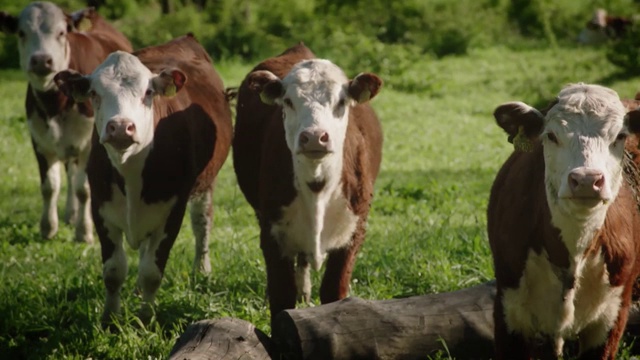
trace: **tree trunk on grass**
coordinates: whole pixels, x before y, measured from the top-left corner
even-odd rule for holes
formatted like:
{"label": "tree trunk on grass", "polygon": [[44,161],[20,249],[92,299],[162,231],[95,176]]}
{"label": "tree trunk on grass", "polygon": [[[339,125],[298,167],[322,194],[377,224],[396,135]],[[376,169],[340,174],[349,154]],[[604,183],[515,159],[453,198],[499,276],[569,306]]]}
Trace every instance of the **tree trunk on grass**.
{"label": "tree trunk on grass", "polygon": [[271,359],[269,354],[271,342],[268,336],[256,328],[250,323],[243,320],[230,318],[224,318],[215,320],[203,320],[188,326],[174,346],[169,357],[170,360],[234,360],[238,359],[249,360],[266,360]]}

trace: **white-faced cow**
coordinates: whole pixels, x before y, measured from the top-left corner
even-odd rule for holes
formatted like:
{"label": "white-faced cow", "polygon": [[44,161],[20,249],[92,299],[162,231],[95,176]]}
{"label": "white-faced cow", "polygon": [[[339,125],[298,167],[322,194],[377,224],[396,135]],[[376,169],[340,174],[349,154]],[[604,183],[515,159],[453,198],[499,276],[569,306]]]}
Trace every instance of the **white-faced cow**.
{"label": "white-faced cow", "polygon": [[600,8],[595,10],[592,19],[586,22],[585,27],[578,36],[578,42],[587,45],[594,45],[601,44],[613,39],[618,39],[624,36],[633,24],[633,20],[631,18],[619,16],[611,16],[607,14],[606,10]]}
{"label": "white-faced cow", "polygon": [[27,121],[39,168],[41,191],[44,203],[40,224],[41,235],[48,239],[56,234],[58,227],[57,201],[60,190],[60,166],[63,162],[67,170],[68,188],[64,221],[75,224],[75,240],[81,242],[93,242],[93,230],[89,201],[89,188],[86,177],[85,169],[90,150],[93,127],[93,111],[89,102],[77,102],[60,92],[52,79],[57,72],[69,69],[88,74],[113,51],[119,50],[132,51],[128,40],[91,9],[82,10],[68,16],[57,6],[47,2],[33,2],[16,17],[0,11],[0,27],[5,32],[17,35],[21,69],[27,74],[28,84],[26,99]]}
{"label": "white-faced cow", "polygon": [[497,359],[557,358],[562,352],[564,339],[578,339],[581,359],[614,359],[627,321],[633,285],[639,271],[640,237],[640,217],[638,212],[637,189],[629,185],[632,171],[624,172],[623,168],[636,166],[625,151],[625,143],[634,156],[638,156],[635,139],[627,136],[640,133],[640,112],[635,110],[628,113],[615,91],[596,85],[575,84],[565,87],[548,110],[541,112],[521,102],[506,103],[498,107],[494,114],[498,123],[508,134],[519,150],[514,151],[499,172],[492,188],[488,209],[488,231],[497,282],[497,294],[494,311]]}
{"label": "white-faced cow", "polygon": [[96,132],[87,170],[92,191],[92,212],[102,249],[104,282],[106,287],[106,304],[102,322],[107,322],[120,310],[120,291],[127,272],[127,264],[123,243],[123,235],[131,247],[139,251],[138,285],[142,292],[143,305],[139,314],[143,322],[151,319],[153,302],[161,281],[171,248],[178,234],[189,198],[191,200],[191,222],[196,241],[196,254],[194,270],[211,271],[208,253],[209,232],[212,220],[212,194],[214,181],[229,152],[232,134],[231,115],[222,82],[205,50],[192,36],[188,35],[159,46],[150,47],[132,53],[114,52],[90,75],[84,76],[66,71],[56,75],[56,81],[62,89],[76,97],[90,96],[94,108]]}
{"label": "white-faced cow", "polygon": [[309,264],[318,270],[328,253],[328,258],[320,292],[321,303],[343,299],[347,294],[356,255],[364,240],[367,217],[381,160],[382,134],[379,122],[372,108],[366,103],[378,93],[383,81],[374,74],[362,73],[350,81],[340,68],[329,61],[317,59],[309,49],[300,43],[280,55],[262,62],[245,78],[239,90],[233,152],[235,170],[240,188],[255,211],[261,228],[260,241],[267,268],[267,286],[272,319],[281,310],[295,307],[296,297],[308,301],[310,294]]}

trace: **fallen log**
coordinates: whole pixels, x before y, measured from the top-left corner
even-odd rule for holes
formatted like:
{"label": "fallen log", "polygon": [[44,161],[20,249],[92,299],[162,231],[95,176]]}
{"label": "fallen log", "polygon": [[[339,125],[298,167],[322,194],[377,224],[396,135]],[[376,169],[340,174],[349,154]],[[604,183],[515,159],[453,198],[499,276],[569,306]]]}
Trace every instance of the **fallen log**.
{"label": "fallen log", "polygon": [[[206,320],[190,325],[175,345],[170,356],[171,360],[247,359],[312,360],[351,359],[424,359],[438,352],[459,359],[487,359],[493,356],[493,302],[495,298],[495,285],[493,281],[477,286],[452,292],[386,300],[365,300],[353,297],[329,304],[308,308],[287,310],[278,315],[274,320],[271,339],[248,323],[237,319]],[[640,336],[640,312],[637,305],[631,311],[626,331],[630,336]]]}
{"label": "fallen log", "polygon": [[231,318],[224,318],[215,320],[203,320],[190,325],[180,337],[174,346],[169,356],[169,360],[235,360],[239,359],[248,360],[266,360],[271,359],[269,353],[271,346],[271,342],[268,336],[256,328],[250,323],[243,320]]}

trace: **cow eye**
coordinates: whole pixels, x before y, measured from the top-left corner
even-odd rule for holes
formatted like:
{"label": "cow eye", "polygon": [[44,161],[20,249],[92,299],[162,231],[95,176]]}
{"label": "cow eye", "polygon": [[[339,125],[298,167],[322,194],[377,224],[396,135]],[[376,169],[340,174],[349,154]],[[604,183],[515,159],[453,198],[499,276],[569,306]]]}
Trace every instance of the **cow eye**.
{"label": "cow eye", "polygon": [[65,31],[60,31],[58,35],[58,38],[62,38],[65,34]]}
{"label": "cow eye", "polygon": [[18,32],[18,36],[20,39],[24,39],[25,35],[26,35],[24,31],[20,30]]}
{"label": "cow eye", "polygon": [[95,98],[97,94],[96,93],[94,90],[90,90],[88,94],[90,98]]}
{"label": "cow eye", "polygon": [[337,108],[341,108],[345,106],[346,102],[344,98],[343,98],[339,100],[337,104]]}
{"label": "cow eye", "polygon": [[289,107],[289,108],[293,109],[293,105],[292,101],[288,98],[285,98],[283,102],[284,102],[285,106]]}
{"label": "cow eye", "polygon": [[556,136],[552,133],[550,132],[546,134],[548,140],[556,144],[558,144],[558,140]]}
{"label": "cow eye", "polygon": [[152,89],[147,89],[145,93],[145,96],[148,97],[153,96],[154,94],[154,90]]}
{"label": "cow eye", "polygon": [[619,133],[616,139],[616,141],[625,141],[627,139],[628,135],[629,134],[624,133],[620,133],[620,135]]}

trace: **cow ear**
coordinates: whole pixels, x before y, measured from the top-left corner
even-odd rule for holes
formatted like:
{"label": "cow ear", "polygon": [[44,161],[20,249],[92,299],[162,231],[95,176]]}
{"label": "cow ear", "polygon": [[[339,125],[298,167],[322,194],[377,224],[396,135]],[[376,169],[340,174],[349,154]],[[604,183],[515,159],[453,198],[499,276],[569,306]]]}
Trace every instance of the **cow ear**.
{"label": "cow ear", "polygon": [[5,33],[10,34],[15,34],[18,30],[18,18],[3,11],[1,12],[0,13],[0,30]]}
{"label": "cow ear", "polygon": [[629,131],[637,135],[640,135],[640,108],[628,112],[625,117],[625,124]]}
{"label": "cow ear", "polygon": [[66,70],[56,74],[54,77],[54,81],[60,91],[67,96],[73,98],[77,102],[85,102],[89,96],[91,84],[90,78],[79,73],[73,70]]}
{"label": "cow ear", "polygon": [[530,106],[521,102],[510,102],[498,106],[494,112],[494,116],[498,124],[508,135],[508,141],[514,144],[517,150],[530,151],[532,146],[532,141],[538,137],[542,130],[544,125],[544,116],[541,112]]}
{"label": "cow ear", "polygon": [[69,31],[75,31],[84,32],[88,31],[92,28],[93,24],[91,19],[95,16],[95,9],[93,6],[73,12],[69,17],[68,15],[68,20],[70,27]]}
{"label": "cow ear", "polygon": [[253,72],[248,75],[246,81],[250,90],[255,92],[259,92],[261,101],[268,105],[274,105],[278,99],[284,95],[285,90],[281,80],[275,75],[272,72],[264,70],[259,70]]}
{"label": "cow ear", "polygon": [[186,76],[181,70],[177,69],[164,69],[159,75],[155,76],[152,80],[152,85],[155,92],[160,95],[171,97],[181,90],[185,84],[187,80]]}
{"label": "cow ear", "polygon": [[377,94],[382,86],[383,80],[376,75],[371,73],[361,73],[349,82],[348,88],[348,92],[350,96],[354,100],[359,103],[364,103],[374,98]]}

